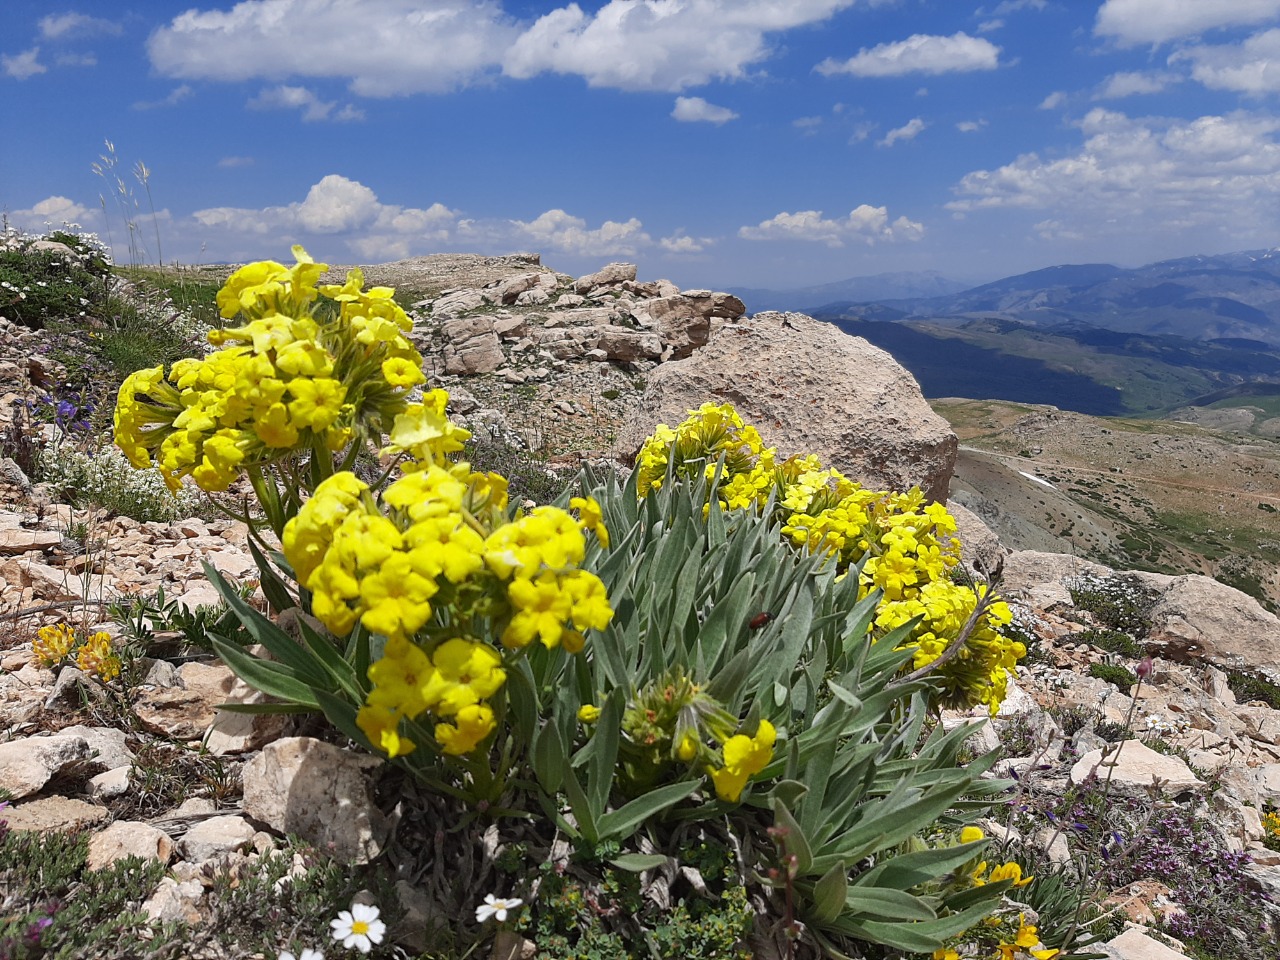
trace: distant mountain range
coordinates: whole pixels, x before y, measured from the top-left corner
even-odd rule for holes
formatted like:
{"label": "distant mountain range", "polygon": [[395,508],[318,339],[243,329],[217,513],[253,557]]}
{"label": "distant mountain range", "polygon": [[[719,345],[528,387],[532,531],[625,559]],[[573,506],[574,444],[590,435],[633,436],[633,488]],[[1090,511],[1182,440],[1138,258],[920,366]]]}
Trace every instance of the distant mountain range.
{"label": "distant mountain range", "polygon": [[1108,264],[1067,265],[1050,267],[960,291],[923,296],[891,297],[850,297],[811,307],[826,316],[877,320],[928,319],[934,322],[960,323],[979,318],[1009,320],[1042,329],[1083,324],[1124,333],[1174,336],[1197,341],[1248,341],[1280,347],[1280,249],[1178,258],[1128,270]]}
{"label": "distant mountain range", "polygon": [[730,288],[730,292],[742,299],[750,312],[777,310],[802,312],[840,302],[862,302],[943,297],[969,289],[967,284],[952,280],[932,271],[896,272],[852,278],[814,286],[781,290],[757,288]]}
{"label": "distant mountain range", "polygon": [[912,296],[858,296],[816,304],[813,300],[836,290],[904,289],[914,284],[954,285],[938,274],[888,274],[787,291],[739,291],[750,312],[766,309],[802,310],[887,349],[916,377],[927,397],[950,396],[1047,404],[1094,415],[1160,416],[1183,406],[1242,390],[1280,395],[1280,253],[1279,249],[1182,258],[1130,269],[1104,264],[1059,265],[963,290]]}

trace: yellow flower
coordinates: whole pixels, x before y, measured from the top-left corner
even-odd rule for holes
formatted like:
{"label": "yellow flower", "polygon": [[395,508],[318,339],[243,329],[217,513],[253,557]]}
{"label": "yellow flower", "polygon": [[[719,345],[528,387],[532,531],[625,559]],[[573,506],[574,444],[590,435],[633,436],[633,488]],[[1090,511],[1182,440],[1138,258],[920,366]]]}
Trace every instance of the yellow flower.
{"label": "yellow flower", "polygon": [[960,843],[970,843],[980,841],[986,837],[982,829],[975,826],[970,825],[963,828],[960,833]]}
{"label": "yellow flower", "polygon": [[69,654],[75,643],[75,634],[73,629],[65,624],[40,627],[33,643],[33,656],[35,663],[41,666],[50,667],[57,665]]}
{"label": "yellow flower", "polygon": [[698,736],[695,731],[686,731],[679,743],[677,750],[677,755],[679,759],[687,763],[693,761],[697,756],[700,744]]}
{"label": "yellow flower", "polygon": [[1015,862],[1008,862],[1003,865],[993,868],[990,875],[989,882],[995,883],[1005,880],[1013,880],[1012,887],[1023,887],[1030,883],[1035,878],[1030,876],[1023,878],[1020,865]]}
{"label": "yellow flower", "polygon": [[776,740],[776,730],[770,722],[762,719],[754,736],[750,737],[740,734],[732,736],[723,744],[722,751],[725,766],[720,769],[711,769],[710,774],[718,796],[729,802],[737,802],[748,779],[763,770],[772,757],[772,749]]}
{"label": "yellow flower", "polygon": [[392,357],[382,362],[381,369],[384,378],[388,384],[394,387],[408,388],[424,382],[426,379],[420,367],[408,359],[401,357]]}
{"label": "yellow flower", "polygon": [[110,681],[120,674],[122,667],[121,661],[114,651],[112,637],[108,633],[100,631],[91,635],[79,649],[76,655],[77,666],[84,672],[96,675],[103,681]]}
{"label": "yellow flower", "polygon": [[445,723],[437,724],[434,732],[443,752],[452,755],[459,755],[470,752],[482,740],[490,734],[496,725],[492,709],[484,704],[475,704],[462,708],[455,717],[455,724]]}
{"label": "yellow flower", "polygon": [[453,638],[440,645],[433,653],[431,658],[436,670],[423,692],[429,707],[446,716],[457,713],[496,693],[505,681],[506,675],[500,654],[487,644],[460,638]]}
{"label": "yellow flower", "polygon": [[592,723],[596,722],[601,714],[601,710],[593,704],[583,704],[577,712],[577,717],[580,722],[585,723]]}
{"label": "yellow flower", "polygon": [[416,748],[416,744],[399,734],[398,727],[402,715],[397,710],[384,706],[366,704],[359,709],[356,718],[356,723],[374,745],[385,752],[391,758],[408,754]]}
{"label": "yellow flower", "polygon": [[932,953],[932,960],[960,960],[959,954],[955,950],[948,948],[939,948]]}
{"label": "yellow flower", "polygon": [[593,497],[573,497],[570,501],[570,509],[579,510],[579,522],[583,530],[592,530],[603,547],[608,548],[609,544],[609,533],[603,521],[602,511],[599,503]]}

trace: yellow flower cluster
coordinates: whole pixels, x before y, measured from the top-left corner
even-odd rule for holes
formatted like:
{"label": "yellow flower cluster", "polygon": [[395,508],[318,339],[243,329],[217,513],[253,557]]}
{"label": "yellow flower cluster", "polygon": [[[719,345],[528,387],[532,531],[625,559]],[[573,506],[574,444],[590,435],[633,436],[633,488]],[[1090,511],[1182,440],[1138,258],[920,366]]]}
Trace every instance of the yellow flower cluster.
{"label": "yellow flower cluster", "polygon": [[[959,634],[979,601],[973,590],[953,582],[950,576],[960,559],[955,520],[940,503],[926,503],[920,489],[899,493],[866,490],[834,469],[825,468],[815,455],[797,455],[779,463],[774,449],[765,447],[757,431],[743,422],[731,405],[704,404],[675,429],[661,424],[643,446],[637,460],[638,488],[642,496],[661,487],[670,468],[676,477],[713,476],[723,460],[723,471],[715,494],[723,508],[761,511],[771,502],[783,536],[800,549],[832,556],[842,572],[859,566],[861,597],[879,589],[882,595],[873,629],[878,637],[920,616],[906,643],[915,649],[915,669],[937,660]],[[965,707],[984,702],[994,714],[1006,693],[1008,677],[1026,648],[1000,631],[1012,618],[1004,602],[994,602],[987,608],[959,654],[938,670],[946,703]]]}
{"label": "yellow flower cluster", "polygon": [[[433,731],[441,751],[451,754],[469,753],[495,728],[494,712],[484,701],[500,689],[506,677],[502,653],[472,634],[496,635],[506,650],[517,651],[536,639],[549,648],[562,645],[573,654],[584,648],[583,630],[604,628],[614,615],[600,578],[580,568],[586,553],[585,529],[607,542],[598,504],[590,498],[574,500],[580,519],[556,507],[539,507],[508,520],[506,480],[497,474],[473,473],[467,463],[451,463],[442,456],[454,447],[458,430],[442,415],[448,396],[435,390],[417,410],[402,415],[392,432],[392,442],[427,458],[406,464],[407,472],[384,489],[378,501],[369,486],[348,471],[328,477],[284,529],[282,546],[299,582],[312,593],[312,613],[337,635],[347,635],[357,623],[388,640],[382,657],[368,668],[373,688],[357,717],[362,730],[391,757],[409,752],[416,745],[400,733],[400,720],[414,720],[427,710],[444,719]],[[432,619],[437,607],[448,607],[447,629]]]}
{"label": "yellow flower cluster", "polygon": [[225,490],[243,468],[272,461],[293,450],[338,451],[356,438],[379,438],[405,410],[408,390],[424,381],[420,356],[406,336],[413,324],[385,286],[363,291],[363,274],[351,270],[344,285],[316,285],[328,265],[315,263],[300,246],[292,248],[297,262],[291,269],[273,261],[256,262],[234,272],[216,296],[220,315],[228,320],[242,314],[245,324],[209,332],[208,340],[219,349],[203,358],[180,360],[166,375],[162,366],[134,372],[120,388],[115,414],[115,441],[137,468],[154,463],[174,490],[186,474],[207,491]]}
{"label": "yellow flower cluster", "polygon": [[1038,936],[1037,927],[1026,923],[1024,917],[1019,915],[1019,928],[1012,943],[1004,941],[997,946],[997,951],[993,956],[993,960],[1021,960],[1027,956],[1040,960],[1055,960],[1062,951],[1055,949],[1044,948]]}
{"label": "yellow flower cluster", "polygon": [[95,632],[79,642],[74,629],[64,624],[40,627],[33,643],[33,659],[39,666],[52,667],[65,661],[73,655],[77,667],[86,673],[97,676],[105,682],[113,679],[120,674],[122,667],[121,659],[115,650],[111,635],[103,631]]}
{"label": "yellow flower cluster", "polygon": [[1020,864],[1013,861],[991,868],[988,875],[988,865],[986,861],[982,861],[974,870],[971,878],[974,886],[981,886],[987,883],[997,883],[1007,880],[1012,880],[1012,887],[1023,887],[1031,883],[1034,877],[1030,876],[1023,878]]}

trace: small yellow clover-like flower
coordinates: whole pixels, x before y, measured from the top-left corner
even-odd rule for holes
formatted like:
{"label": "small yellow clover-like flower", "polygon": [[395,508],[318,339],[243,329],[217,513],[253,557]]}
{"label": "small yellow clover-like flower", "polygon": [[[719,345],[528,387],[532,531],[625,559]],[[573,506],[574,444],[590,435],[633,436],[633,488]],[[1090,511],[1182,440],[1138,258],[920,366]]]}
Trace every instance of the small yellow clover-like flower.
{"label": "small yellow clover-like flower", "polygon": [[761,772],[770,761],[777,734],[773,725],[768,720],[761,720],[755,735],[750,738],[740,733],[730,737],[722,746],[723,768],[712,768],[709,772],[719,799],[736,804],[750,777]]}

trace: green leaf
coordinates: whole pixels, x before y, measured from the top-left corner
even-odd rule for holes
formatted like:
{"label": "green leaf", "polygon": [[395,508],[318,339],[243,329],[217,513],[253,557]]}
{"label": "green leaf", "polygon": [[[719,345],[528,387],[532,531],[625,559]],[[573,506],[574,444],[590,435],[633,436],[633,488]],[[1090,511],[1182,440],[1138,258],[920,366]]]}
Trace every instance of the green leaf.
{"label": "green leaf", "polygon": [[794,807],[807,793],[809,789],[806,785],[797,780],[789,779],[784,779],[775,782],[768,794],[770,800],[776,799],[788,807]]}
{"label": "green leaf", "polygon": [[691,795],[700,785],[700,781],[685,781],[658,787],[629,802],[619,809],[605,814],[599,818],[599,838],[622,841],[630,837],[637,826],[650,818],[668,809]]}
{"label": "green leaf", "polygon": [[937,914],[921,899],[897,888],[873,887],[859,884],[846,887],[843,908],[848,915],[868,915],[876,919],[922,920],[934,920]]}
{"label": "green leaf", "polygon": [[535,740],[531,759],[535,774],[544,790],[551,795],[558,793],[564,780],[567,750],[558,728],[554,722],[549,720],[542,725]]}
{"label": "green leaf", "polygon": [[830,921],[840,915],[845,906],[847,886],[847,865],[842,861],[835,865],[816,882],[813,891],[813,918],[819,922]]}
{"label": "green leaf", "polygon": [[205,574],[223,599],[234,612],[249,634],[283,664],[293,668],[297,675],[313,686],[322,687],[326,686],[326,674],[311,653],[302,647],[271,621],[247,604],[211,564],[204,562],[203,566]]}
{"label": "green leaf", "polygon": [[784,828],[788,831],[784,844],[786,852],[795,855],[797,862],[797,869],[800,876],[807,875],[811,870],[813,859],[812,851],[807,838],[802,829],[785,804],[775,797],[771,803],[775,818],[775,825]]}
{"label": "green leaf", "polygon": [[947,847],[906,853],[885,860],[856,878],[854,885],[866,884],[906,889],[929,882],[956,869],[974,857],[980,847],[976,844],[965,844],[955,847]]}
{"label": "green leaf", "polygon": [[593,750],[587,765],[587,794],[594,820],[601,821],[612,790],[620,744],[621,726],[626,694],[623,689],[618,688],[611,691],[605,701],[592,736]]}
{"label": "green leaf", "polygon": [[[278,614],[297,605],[297,601],[283,580],[277,572],[276,567],[261,551],[251,537],[248,544],[251,554],[257,566],[260,576],[260,586],[273,612]],[[272,558],[276,564],[285,564],[283,555],[275,554]]]}
{"label": "green leaf", "polygon": [[386,760],[385,754],[374,746],[356,723],[357,709],[353,704],[332,693],[324,691],[316,691],[316,697],[327,719],[340,731],[350,739],[363,747],[374,756]]}
{"label": "green leaf", "polygon": [[661,866],[667,862],[669,858],[663,855],[655,854],[625,854],[607,861],[613,866],[631,872],[638,873]]}
{"label": "green leaf", "polygon": [[282,664],[257,658],[238,647],[218,638],[212,638],[213,649],[232,671],[256,689],[290,703],[316,710],[320,707],[313,687],[298,677],[295,671]]}
{"label": "green leaf", "polygon": [[592,811],[586,794],[572,768],[566,765],[564,780],[565,792],[579,832],[592,844],[598,843],[600,839],[595,817]]}

